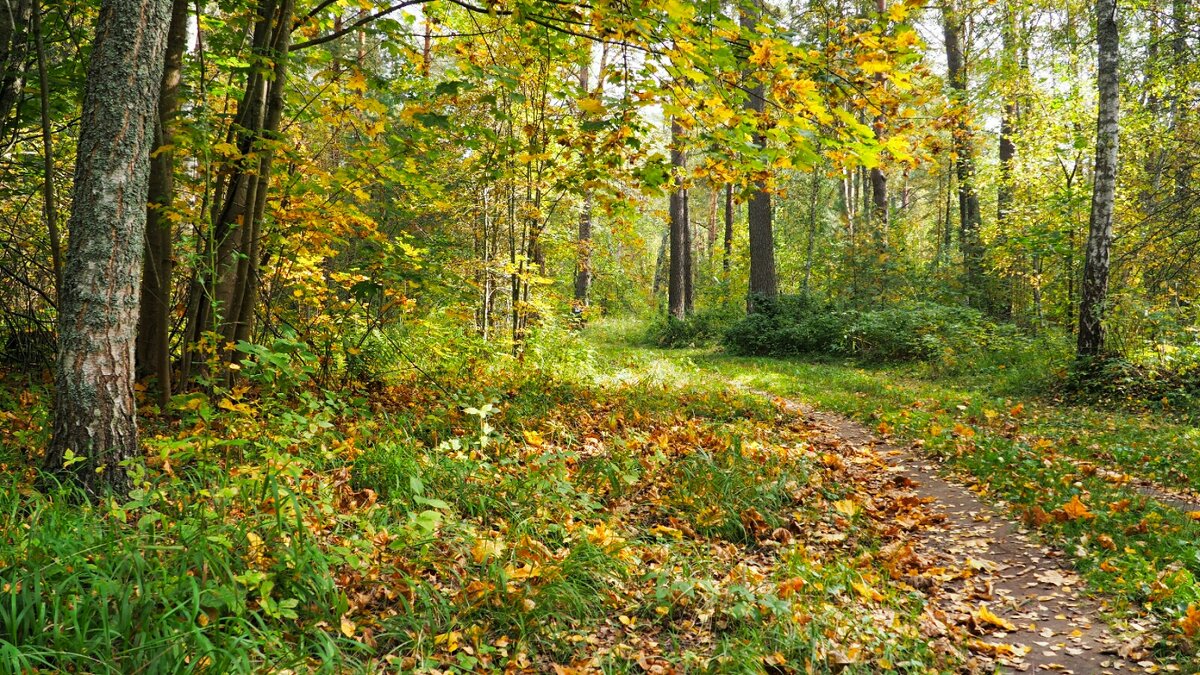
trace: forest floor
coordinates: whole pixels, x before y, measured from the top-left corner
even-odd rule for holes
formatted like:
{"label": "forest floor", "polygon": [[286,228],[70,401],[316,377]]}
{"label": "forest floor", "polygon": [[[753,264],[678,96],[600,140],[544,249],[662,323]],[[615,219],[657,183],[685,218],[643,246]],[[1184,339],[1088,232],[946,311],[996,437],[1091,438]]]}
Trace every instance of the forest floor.
{"label": "forest floor", "polygon": [[[1200,556],[1196,525],[1199,515],[1196,427],[1170,415],[1069,405],[1044,397],[1023,401],[990,393],[999,378],[995,372],[968,378],[931,378],[910,367],[865,366],[847,362],[732,357],[715,350],[659,350],[642,348],[643,359],[671,359],[715,376],[738,388],[768,396],[836,444],[870,448],[898,483],[906,484],[936,515],[939,524],[916,529],[910,545],[949,572],[935,585],[921,584],[931,605],[963,625],[976,605],[1001,614],[995,655],[1005,668],[1018,671],[1115,672],[1199,671],[1194,657],[1173,653],[1181,646],[1190,653],[1198,627],[1195,573]],[[964,642],[976,652],[987,648],[970,639]],[[620,329],[603,341],[621,343]]]}
{"label": "forest floor", "polygon": [[[523,362],[461,356],[359,391],[253,383],[213,396],[188,394],[168,416],[142,409],[147,468],[130,500],[88,505],[31,490],[47,418],[45,381],[11,375],[0,385],[0,461],[10,478],[0,496],[0,672],[168,672],[184,662],[213,671],[668,673],[698,672],[795,673],[955,672],[1189,672],[1200,620],[1194,579],[1200,530],[1188,502],[1191,427],[1042,401],[1017,402],[897,371],[834,363],[732,358],[713,351],[642,349],[611,325],[531,351]],[[1154,459],[1161,453],[1184,462],[1179,473]]]}

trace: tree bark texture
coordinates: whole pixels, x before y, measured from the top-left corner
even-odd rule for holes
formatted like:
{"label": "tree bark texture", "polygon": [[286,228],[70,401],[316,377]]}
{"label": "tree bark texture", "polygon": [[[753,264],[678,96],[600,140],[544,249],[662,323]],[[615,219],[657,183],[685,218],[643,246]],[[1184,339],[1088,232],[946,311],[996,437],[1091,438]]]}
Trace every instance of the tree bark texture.
{"label": "tree bark texture", "polygon": [[[58,326],[59,336],[53,431],[44,461],[48,471],[73,475],[93,497],[109,489],[122,493],[129,488],[129,478],[121,462],[139,455],[134,400],[134,354],[144,237],[149,161],[170,18],[170,0],[104,0],[101,4],[84,93],[69,230],[70,235]],[[84,460],[68,466],[68,451]]]}
{"label": "tree bark texture", "polygon": [[686,316],[685,282],[686,266],[685,258],[687,250],[686,192],[683,186],[686,157],[682,148],[682,130],[678,122],[672,121],[671,128],[671,144],[670,157],[674,175],[672,188],[669,197],[669,218],[670,222],[669,237],[668,310],[673,317],[683,320]]}
{"label": "tree bark texture", "polygon": [[983,249],[980,238],[981,216],[978,194],[975,185],[974,142],[968,120],[964,117],[968,95],[962,36],[962,18],[956,10],[948,6],[943,6],[943,29],[947,60],[948,81],[958,117],[953,133],[953,148],[957,158],[955,162],[958,185],[960,246],[964,264],[965,285],[969,305],[981,308],[984,306]]}
{"label": "tree bark texture", "polygon": [[154,146],[151,152],[145,247],[136,353],[137,373],[139,377],[154,376],[160,406],[166,406],[171,396],[171,372],[170,327],[173,265],[172,258],[173,230],[169,213],[174,197],[174,118],[179,108],[179,90],[182,79],[183,57],[187,44],[187,27],[189,0],[173,0],[166,49],[164,70],[160,86],[157,123],[154,129]]}
{"label": "tree bark texture", "polygon": [[0,8],[0,133],[9,128],[10,117],[20,100],[24,90],[32,24],[33,0],[4,0],[4,6]]}
{"label": "tree bark texture", "polygon": [[[754,311],[753,301],[756,297],[773,298],[777,295],[777,281],[775,264],[771,196],[766,190],[765,181],[758,180],[748,203],[749,256],[750,260],[748,310]],[[757,114],[760,127],[765,109],[765,93],[763,84],[753,79],[753,73],[749,70],[746,85],[748,89],[747,108]],[[742,28],[752,37],[757,29],[758,18],[763,8],[755,0],[750,8],[743,10],[740,17]],[[755,134],[755,144],[761,148],[766,148],[766,135],[760,132]]]}
{"label": "tree bark texture", "polygon": [[1118,153],[1119,107],[1119,41],[1116,0],[1097,0],[1096,9],[1098,52],[1098,105],[1095,174],[1080,298],[1077,352],[1080,357],[1093,357],[1103,355],[1105,348],[1104,314],[1108,291]]}

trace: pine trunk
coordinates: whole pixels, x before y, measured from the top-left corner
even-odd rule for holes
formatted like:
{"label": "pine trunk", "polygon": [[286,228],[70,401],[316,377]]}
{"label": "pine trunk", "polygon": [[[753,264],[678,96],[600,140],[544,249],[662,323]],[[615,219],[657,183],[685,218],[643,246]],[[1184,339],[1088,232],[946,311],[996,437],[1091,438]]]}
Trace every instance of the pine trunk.
{"label": "pine trunk", "polygon": [[[750,259],[748,310],[754,311],[754,298],[774,298],[777,294],[777,283],[775,262],[771,198],[764,181],[758,180],[748,203],[749,252]],[[765,92],[763,84],[754,80],[752,70],[747,77],[748,98],[745,106],[756,114],[756,123],[761,129],[763,125],[762,115],[765,109]],[[741,17],[742,28],[753,38],[762,8],[756,1],[751,8],[742,12]],[[765,133],[755,133],[754,144],[764,150],[767,142]]]}

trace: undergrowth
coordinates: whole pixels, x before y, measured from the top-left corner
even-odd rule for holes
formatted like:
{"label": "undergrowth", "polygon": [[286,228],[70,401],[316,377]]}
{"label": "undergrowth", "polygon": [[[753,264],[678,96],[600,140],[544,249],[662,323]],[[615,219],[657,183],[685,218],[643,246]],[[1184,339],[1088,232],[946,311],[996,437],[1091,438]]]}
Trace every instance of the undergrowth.
{"label": "undergrowth", "polygon": [[307,672],[551,670],[556,666],[619,673],[654,667],[723,672],[791,668],[816,672],[951,671],[965,656],[946,641],[931,643],[920,631],[926,609],[920,595],[889,577],[879,548],[896,537],[884,514],[849,506],[871,474],[825,459],[808,442],[805,428],[779,423],[778,411],[760,398],[733,394],[719,383],[657,370],[646,362],[598,363],[590,347],[571,336],[530,349],[526,362],[470,355],[450,363],[421,352],[409,372],[371,378],[361,389],[327,393],[297,367],[277,373],[305,356],[301,348],[253,355],[252,378],[238,388],[180,395],[165,413],[143,406],[145,461],[132,464],[137,487],[128,499],[86,503],[66,488],[40,490],[36,465],[46,438],[47,394],[41,382],[6,379],[0,451],[9,478],[0,489],[0,671],[142,672],[303,670]]}

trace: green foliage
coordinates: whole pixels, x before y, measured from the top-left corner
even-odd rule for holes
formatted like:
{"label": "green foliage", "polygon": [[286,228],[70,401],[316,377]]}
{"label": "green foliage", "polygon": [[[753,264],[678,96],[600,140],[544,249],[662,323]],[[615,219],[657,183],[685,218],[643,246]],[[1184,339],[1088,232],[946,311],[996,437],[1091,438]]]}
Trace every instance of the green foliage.
{"label": "green foliage", "polygon": [[724,335],[724,344],[732,353],[747,354],[827,354],[839,352],[844,333],[845,323],[842,312],[810,295],[782,296],[774,299],[760,298],[754,299],[755,311],[730,327]]}
{"label": "green foliage", "polygon": [[723,304],[701,310],[681,320],[669,314],[659,317],[648,325],[643,339],[650,344],[662,347],[674,348],[703,346],[712,344],[719,340],[726,330],[742,316],[742,311],[731,304]]}
{"label": "green foliage", "polygon": [[982,314],[969,308],[924,303],[868,310],[847,309],[806,296],[784,296],[776,299],[758,299],[755,304],[757,310],[729,328],[725,335],[725,345],[732,353],[748,355],[810,355],[843,356],[878,362],[916,360],[932,361],[974,350],[991,343],[998,335],[996,326],[985,320]]}

